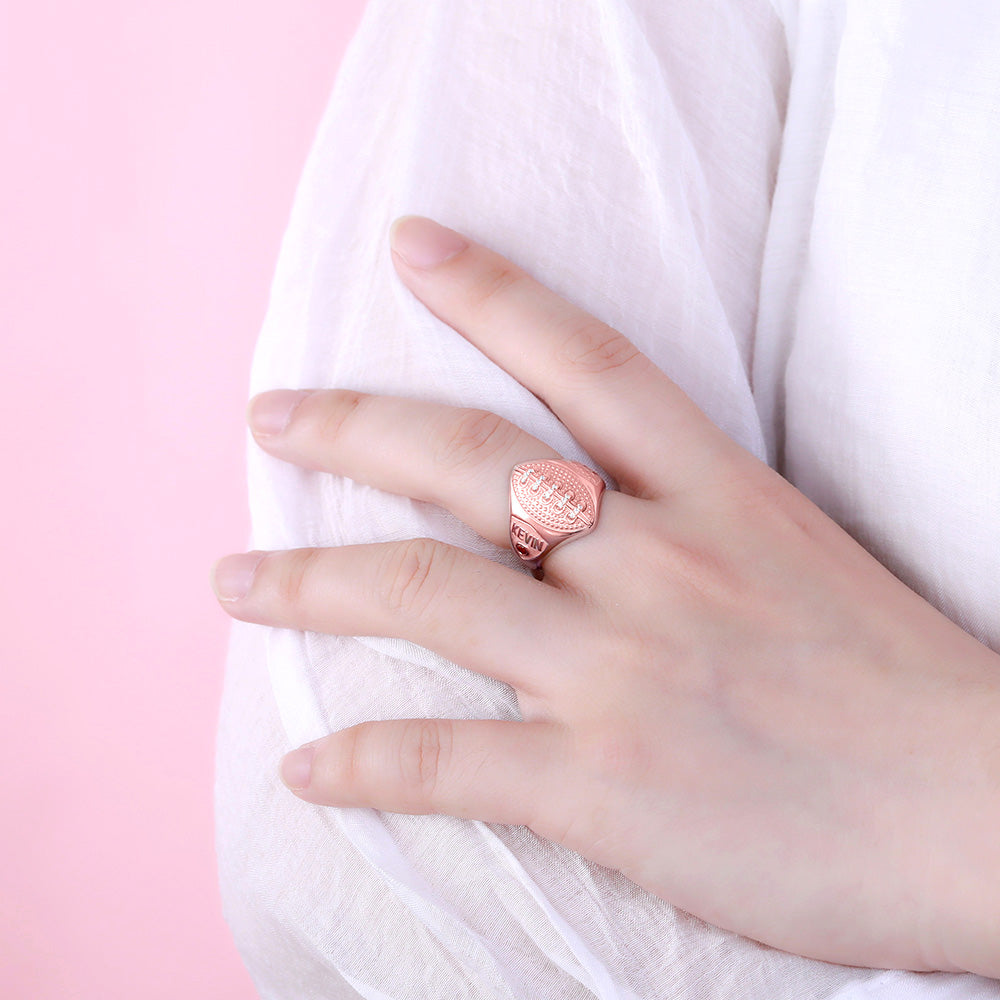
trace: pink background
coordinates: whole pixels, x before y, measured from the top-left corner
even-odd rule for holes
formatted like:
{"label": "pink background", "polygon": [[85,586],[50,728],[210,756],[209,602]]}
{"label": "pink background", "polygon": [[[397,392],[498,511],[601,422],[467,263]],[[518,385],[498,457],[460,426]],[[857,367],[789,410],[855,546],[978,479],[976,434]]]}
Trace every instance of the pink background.
{"label": "pink background", "polygon": [[0,137],[3,301],[0,365],[3,477],[0,493],[3,714],[0,846],[0,995],[7,1000],[255,997],[222,916],[216,877],[212,801],[215,731],[230,619],[217,607],[207,576],[216,557],[244,549],[248,535],[244,417],[251,356],[297,177],[364,0],[177,0],[173,2],[9,0],[0,8]]}

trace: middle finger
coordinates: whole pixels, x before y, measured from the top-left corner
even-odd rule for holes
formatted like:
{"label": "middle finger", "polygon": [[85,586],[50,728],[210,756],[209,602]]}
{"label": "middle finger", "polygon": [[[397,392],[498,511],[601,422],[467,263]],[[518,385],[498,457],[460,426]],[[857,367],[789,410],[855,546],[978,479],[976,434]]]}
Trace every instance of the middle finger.
{"label": "middle finger", "polygon": [[[561,457],[554,449],[510,422],[489,411],[403,397],[370,394],[352,390],[328,389],[310,391],[276,390],[253,397],[248,408],[248,419],[258,445],[277,457],[302,466],[341,475],[387,491],[444,506],[488,540],[500,546],[509,546],[509,483],[512,467],[523,461]],[[283,429],[269,433],[263,428],[280,426],[287,413]],[[269,424],[263,419],[267,414],[278,418]]]}

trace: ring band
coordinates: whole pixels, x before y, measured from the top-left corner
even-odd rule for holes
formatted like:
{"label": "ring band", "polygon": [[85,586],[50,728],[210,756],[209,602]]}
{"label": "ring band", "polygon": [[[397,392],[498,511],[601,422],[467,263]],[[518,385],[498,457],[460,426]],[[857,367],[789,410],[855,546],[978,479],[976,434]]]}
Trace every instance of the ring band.
{"label": "ring band", "polygon": [[606,483],[595,471],[578,462],[559,459],[545,459],[521,463],[513,467],[510,477],[510,545],[538,580],[544,575],[541,565],[550,552],[569,539],[587,534],[596,527]]}

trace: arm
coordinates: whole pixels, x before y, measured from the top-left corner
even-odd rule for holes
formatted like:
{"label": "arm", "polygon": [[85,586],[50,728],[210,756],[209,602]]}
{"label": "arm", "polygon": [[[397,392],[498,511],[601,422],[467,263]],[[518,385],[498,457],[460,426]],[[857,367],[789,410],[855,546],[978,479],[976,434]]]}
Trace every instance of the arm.
{"label": "arm", "polygon": [[[607,494],[597,530],[552,552],[544,582],[434,540],[252,554],[221,562],[215,580],[226,611],[243,620],[330,633],[404,636],[515,688],[524,722],[419,719],[364,723],[321,739],[287,762],[286,780],[308,802],[519,823],[610,868],[705,920],[788,951],[841,964],[999,974],[1000,841],[995,834],[1000,816],[1000,659],[898,580],[800,492],[716,428],[681,391],[623,336],[563,300],[495,253],[427,223],[411,222],[397,230],[396,271],[421,301],[544,400],[622,488]],[[274,455],[448,507],[488,539],[503,543],[506,476],[517,461],[557,455],[545,443],[486,413],[399,398],[330,390],[260,397],[251,417],[280,404],[291,415],[277,434],[261,423],[257,441]],[[452,254],[435,266],[428,247],[441,238]]]}

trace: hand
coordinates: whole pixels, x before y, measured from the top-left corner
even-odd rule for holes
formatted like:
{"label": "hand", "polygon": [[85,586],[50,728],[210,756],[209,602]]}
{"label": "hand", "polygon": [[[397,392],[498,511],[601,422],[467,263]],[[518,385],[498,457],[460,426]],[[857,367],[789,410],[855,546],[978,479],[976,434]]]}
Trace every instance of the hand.
{"label": "hand", "polygon": [[[433,539],[237,555],[220,561],[213,577],[223,608],[236,619],[334,634],[402,636],[515,688],[524,721],[421,719],[367,722],[324,738],[285,758],[285,781],[306,802],[524,824],[707,921],[794,953],[847,965],[1000,972],[1000,658],[907,588],[799,491],[717,429],[682,391],[622,335],[554,294],[498,254],[418,217],[396,226],[393,258],[400,277],[419,299],[544,401],[621,488],[605,493],[597,529],[558,548],[545,560],[543,580]],[[558,456],[549,446],[489,412],[345,390],[277,391],[255,397],[249,413],[259,445],[278,458],[444,506],[497,545],[508,545],[508,475],[519,461]]]}

